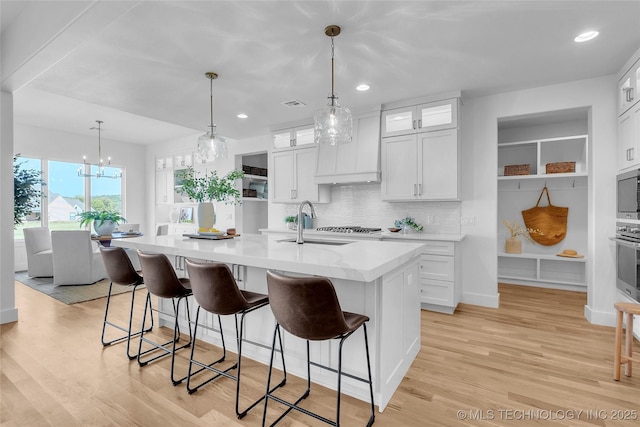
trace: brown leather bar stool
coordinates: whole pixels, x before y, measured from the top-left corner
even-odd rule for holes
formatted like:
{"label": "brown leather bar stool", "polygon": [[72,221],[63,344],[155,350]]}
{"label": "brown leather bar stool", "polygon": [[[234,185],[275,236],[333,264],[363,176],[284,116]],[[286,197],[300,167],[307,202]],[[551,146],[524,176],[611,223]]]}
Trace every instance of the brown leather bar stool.
{"label": "brown leather bar stool", "polygon": [[[290,277],[267,271],[267,280],[270,305],[277,323],[274,332],[262,426],[265,426],[269,398],[289,408],[270,425],[275,425],[293,409],[334,426],[340,426],[341,375],[367,383],[370,390],[371,414],[366,426],[371,426],[375,420],[371,370],[366,323],[370,319],[363,315],[342,311],[332,283],[327,277]],[[276,349],[276,335],[280,343],[280,349],[284,352],[282,347],[280,326],[293,335],[306,340],[307,354],[307,389],[293,404],[271,394],[270,385],[274,353]],[[311,387],[310,370],[311,365],[335,372],[335,369],[310,361],[309,341],[331,340],[339,339],[337,379],[336,421],[331,420],[297,405],[309,396]],[[344,341],[360,327],[363,326],[368,374],[368,379],[342,372],[342,350]]]}
{"label": "brown leather bar stool", "polygon": [[[186,376],[176,379],[174,375],[175,367],[175,354],[178,350],[189,347],[192,343],[191,321],[188,301],[187,297],[191,295],[190,282],[188,278],[178,278],[168,258],[163,254],[147,254],[138,250],[144,281],[148,291],[144,314],[137,358],[139,366],[144,366],[151,362],[171,354],[171,378],[173,385],[179,384],[187,378]],[[174,330],[173,339],[162,344],[144,337],[144,332],[147,309],[151,304],[151,295],[172,300],[174,323]],[[177,344],[181,338],[178,318],[180,303],[184,298],[186,305],[186,310],[189,329],[189,342],[178,347]],[[142,360],[142,356],[159,350],[161,354]],[[151,349],[142,350],[143,342],[151,345]]]}
{"label": "brown leather bar stool", "polygon": [[[193,359],[197,340],[192,344],[187,383],[187,389],[190,395],[206,384],[221,377],[225,377],[236,381],[235,411],[238,418],[242,418],[254,407],[263,400],[264,396],[253,402],[240,413],[239,400],[241,381],[242,352],[244,321],[246,314],[269,305],[268,295],[240,290],[229,267],[225,264],[219,263],[198,263],[187,259],[186,264],[191,283],[194,298],[199,305],[197,309],[193,337],[197,336],[198,322],[201,308],[208,312],[217,315],[222,343],[222,356],[217,360],[208,364]],[[222,362],[226,359],[226,349],[220,315],[234,315],[238,353],[237,363],[226,369],[218,369],[213,366]],[[192,387],[191,382],[192,377],[204,370],[208,370],[216,374]],[[286,371],[284,370],[284,378],[272,391],[286,383]],[[237,368],[237,376],[227,373]],[[192,373],[193,364],[201,368]]]}
{"label": "brown leather bar stool", "polygon": [[[617,319],[615,341],[614,370],[614,380],[619,381],[620,379],[621,364],[625,364],[625,375],[629,377],[632,375],[632,362],[640,363],[640,358],[632,358],[633,338],[633,315],[640,315],[640,304],[623,302],[619,302],[614,304],[617,311]],[[621,350],[623,323],[623,317],[626,313],[626,327],[625,350],[623,355]]]}
{"label": "brown leather bar stool", "polygon": [[[124,249],[119,247],[104,247],[100,246],[100,251],[110,283],[107,298],[102,330],[101,341],[104,347],[112,344],[127,341],[126,351],[127,355],[130,360],[136,358],[138,354],[130,354],[130,347],[131,337],[140,335],[142,331],[132,333],[132,325],[136,291],[137,287],[143,284],[144,280],[135,270],[129,257]],[[122,286],[128,286],[132,287],[130,309],[128,327],[124,327],[108,320],[108,315],[112,290],[114,284]],[[110,340],[105,340],[105,334],[106,326],[110,326],[126,333],[127,334]],[[154,326],[153,316],[151,314],[151,326],[144,332],[149,332]],[[147,300],[147,304],[151,304],[151,300]]]}

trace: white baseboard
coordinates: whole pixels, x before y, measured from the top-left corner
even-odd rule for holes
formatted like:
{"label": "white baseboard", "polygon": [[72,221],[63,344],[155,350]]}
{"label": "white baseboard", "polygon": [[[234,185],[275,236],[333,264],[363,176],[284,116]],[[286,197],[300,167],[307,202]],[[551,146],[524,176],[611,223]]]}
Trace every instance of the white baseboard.
{"label": "white baseboard", "polygon": [[492,308],[499,308],[499,292],[494,295],[480,294],[473,293],[463,292],[461,303],[482,306]]}
{"label": "white baseboard", "polygon": [[4,324],[8,323],[17,322],[18,318],[18,309],[16,308],[13,308],[9,309],[5,309],[0,311],[0,324]]}

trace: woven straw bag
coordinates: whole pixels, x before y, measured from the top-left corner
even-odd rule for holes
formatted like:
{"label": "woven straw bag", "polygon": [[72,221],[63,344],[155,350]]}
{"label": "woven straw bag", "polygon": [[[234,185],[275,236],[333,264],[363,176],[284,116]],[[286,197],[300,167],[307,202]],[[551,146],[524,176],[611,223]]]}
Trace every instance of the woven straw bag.
{"label": "woven straw bag", "polygon": [[[552,205],[548,188],[545,186],[542,190],[535,207],[521,211],[525,225],[532,239],[542,245],[549,246],[557,244],[565,238],[567,227],[568,207],[560,207]],[[542,196],[546,193],[548,202],[548,206],[539,206]]]}

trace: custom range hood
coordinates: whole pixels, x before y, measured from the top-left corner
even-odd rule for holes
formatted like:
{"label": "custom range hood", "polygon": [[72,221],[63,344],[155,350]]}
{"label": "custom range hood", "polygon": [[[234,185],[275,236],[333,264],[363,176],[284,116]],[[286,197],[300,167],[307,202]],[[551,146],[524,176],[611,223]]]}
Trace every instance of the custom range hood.
{"label": "custom range hood", "polygon": [[346,184],[357,183],[380,182],[381,177],[380,168],[380,131],[381,109],[378,107],[353,116],[353,132],[352,143],[340,145],[318,144],[317,165],[314,181],[315,184]]}

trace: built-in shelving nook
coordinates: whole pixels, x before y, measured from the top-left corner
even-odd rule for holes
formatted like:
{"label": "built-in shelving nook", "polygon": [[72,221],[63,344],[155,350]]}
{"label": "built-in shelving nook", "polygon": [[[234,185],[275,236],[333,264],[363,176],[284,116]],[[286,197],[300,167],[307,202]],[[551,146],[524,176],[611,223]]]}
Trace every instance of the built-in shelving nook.
{"label": "built-in shelving nook", "polygon": [[[502,118],[498,120],[498,169],[497,174],[498,196],[498,281],[505,283],[572,290],[586,292],[586,257],[588,245],[587,222],[587,209],[589,162],[588,109],[582,108],[549,112],[524,116]],[[509,229],[503,224],[503,220],[525,226],[521,211],[534,207],[545,185],[548,189],[554,206],[568,207],[567,231],[564,239],[555,245],[545,246],[522,237],[522,254],[505,253],[505,241],[510,235]],[[568,249],[575,250],[582,258],[563,257],[556,255]],[[565,171],[551,173],[553,166],[547,171],[547,164],[563,163]],[[545,195],[539,205],[547,206]]]}
{"label": "built-in shelving nook", "polygon": [[268,195],[268,156],[266,152],[246,154],[236,156],[236,167],[245,173],[242,184],[242,204],[236,206],[236,220],[237,224],[241,224],[239,231],[243,233],[259,233],[259,229],[263,229],[268,227],[268,211],[267,207]]}

